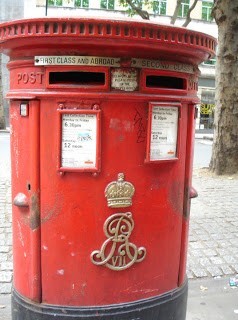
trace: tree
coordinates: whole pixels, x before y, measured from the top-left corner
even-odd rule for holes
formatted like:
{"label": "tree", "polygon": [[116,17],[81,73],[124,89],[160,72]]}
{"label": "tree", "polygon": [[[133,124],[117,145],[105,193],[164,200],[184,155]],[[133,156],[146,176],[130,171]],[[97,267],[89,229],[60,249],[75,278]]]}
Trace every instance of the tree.
{"label": "tree", "polygon": [[[149,13],[145,10],[141,9],[145,6],[149,8],[153,8],[153,7],[156,2],[157,1],[151,0],[120,0],[120,4],[125,7],[129,7],[128,8],[127,12],[129,16],[133,16],[133,15],[137,14],[142,17],[142,19],[150,20],[149,19]],[[194,0],[187,13],[185,21],[183,25],[183,27],[187,27],[188,25],[191,21],[191,13],[196,6],[198,1],[199,0]],[[173,16],[171,18],[171,24],[175,24],[182,2],[182,0],[177,0]]]}
{"label": "tree", "polygon": [[[191,21],[191,12],[193,11],[197,4],[198,0],[194,0],[194,1],[190,7],[187,13],[185,22],[184,23],[182,26],[185,27],[189,26],[188,25]],[[171,22],[169,23],[174,24],[175,24],[176,20],[178,16],[179,10],[182,3],[182,0],[177,0],[177,1],[173,16],[172,15]]]}
{"label": "tree", "polygon": [[198,0],[194,0],[193,4],[191,5],[187,13],[185,23],[184,22],[183,27],[187,27],[188,25],[191,21],[191,13],[194,9],[196,6],[198,2]]}
{"label": "tree", "polygon": [[138,14],[142,19],[149,20],[149,13],[145,10],[142,9],[143,5],[150,5],[150,2],[152,1],[142,0],[120,0],[120,4],[124,7],[128,7],[127,12],[129,16],[134,16],[132,15]]}
{"label": "tree", "polygon": [[214,129],[214,139],[212,152],[212,156],[209,169],[218,175],[225,174],[232,174],[238,172],[238,2],[231,0],[215,0],[212,13],[218,26],[218,42],[219,44],[217,53],[216,72],[215,112]]}
{"label": "tree", "polygon": [[[216,72],[215,112],[214,129],[214,140],[212,150],[212,156],[210,164],[210,170],[218,175],[225,174],[232,174],[238,172],[238,2],[233,0],[214,0],[214,4],[212,14],[218,26],[218,42],[219,44],[217,53]],[[171,24],[175,24],[182,1],[183,0],[177,0],[173,16],[171,18]],[[194,0],[187,14],[185,22],[183,26],[187,26],[191,20],[191,12],[195,7],[198,1]],[[154,1],[141,1],[137,0],[136,2],[142,9],[142,4],[150,4]],[[127,3],[129,6],[129,1],[122,1]]]}
{"label": "tree", "polygon": [[182,3],[182,0],[177,0],[176,6],[174,12],[173,17],[172,15],[171,19],[170,23],[172,24],[175,24],[176,20],[178,16],[179,10]]}

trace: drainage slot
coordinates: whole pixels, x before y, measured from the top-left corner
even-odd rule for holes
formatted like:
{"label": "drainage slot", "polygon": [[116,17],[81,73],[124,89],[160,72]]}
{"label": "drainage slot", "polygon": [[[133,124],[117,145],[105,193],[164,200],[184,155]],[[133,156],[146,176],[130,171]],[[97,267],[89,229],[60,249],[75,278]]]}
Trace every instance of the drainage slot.
{"label": "drainage slot", "polygon": [[96,86],[100,85],[101,86],[105,85],[105,73],[101,72],[91,72],[73,71],[69,71],[67,72],[50,72],[49,75],[49,83],[50,85],[54,84],[63,85],[71,85],[86,86],[84,85],[91,86]]}
{"label": "drainage slot", "polygon": [[162,76],[150,75],[146,77],[146,87],[153,88],[160,88],[179,89],[186,89],[186,80],[182,78],[172,77],[166,76]]}

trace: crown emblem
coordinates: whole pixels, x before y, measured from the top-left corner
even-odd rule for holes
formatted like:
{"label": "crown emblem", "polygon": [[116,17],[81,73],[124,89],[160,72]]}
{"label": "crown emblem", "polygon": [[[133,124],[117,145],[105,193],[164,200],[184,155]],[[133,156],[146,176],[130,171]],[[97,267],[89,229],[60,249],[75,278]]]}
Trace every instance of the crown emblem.
{"label": "crown emblem", "polygon": [[124,174],[119,172],[118,176],[118,180],[112,182],[108,184],[105,190],[105,197],[107,198],[108,206],[108,207],[117,208],[128,207],[132,205],[132,198],[134,194],[135,190],[135,189],[132,183],[125,181],[124,180]]}

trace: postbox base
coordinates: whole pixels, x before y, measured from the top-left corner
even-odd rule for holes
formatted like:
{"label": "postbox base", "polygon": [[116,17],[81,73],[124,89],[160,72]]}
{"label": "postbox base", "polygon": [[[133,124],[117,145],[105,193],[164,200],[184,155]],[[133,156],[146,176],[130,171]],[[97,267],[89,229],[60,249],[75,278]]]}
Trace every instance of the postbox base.
{"label": "postbox base", "polygon": [[75,319],[84,320],[84,319],[91,320],[99,319],[102,320],[178,320],[185,320],[186,315],[187,297],[187,292],[188,286],[186,282],[183,286],[160,296],[138,301],[120,304],[95,307],[67,307],[48,305],[35,303],[23,297],[13,290],[12,297],[12,320],[58,320],[77,320]]}

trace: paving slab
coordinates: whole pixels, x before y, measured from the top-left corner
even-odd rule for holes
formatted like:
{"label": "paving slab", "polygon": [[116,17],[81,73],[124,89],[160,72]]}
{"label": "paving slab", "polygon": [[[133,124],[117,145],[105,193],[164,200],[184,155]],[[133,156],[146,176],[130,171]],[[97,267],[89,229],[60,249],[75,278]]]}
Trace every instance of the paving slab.
{"label": "paving slab", "polygon": [[188,301],[187,314],[186,320],[238,320],[238,287],[231,287],[229,283],[229,278],[218,278],[216,279],[210,278],[208,279],[202,279],[190,280],[189,283]]}

